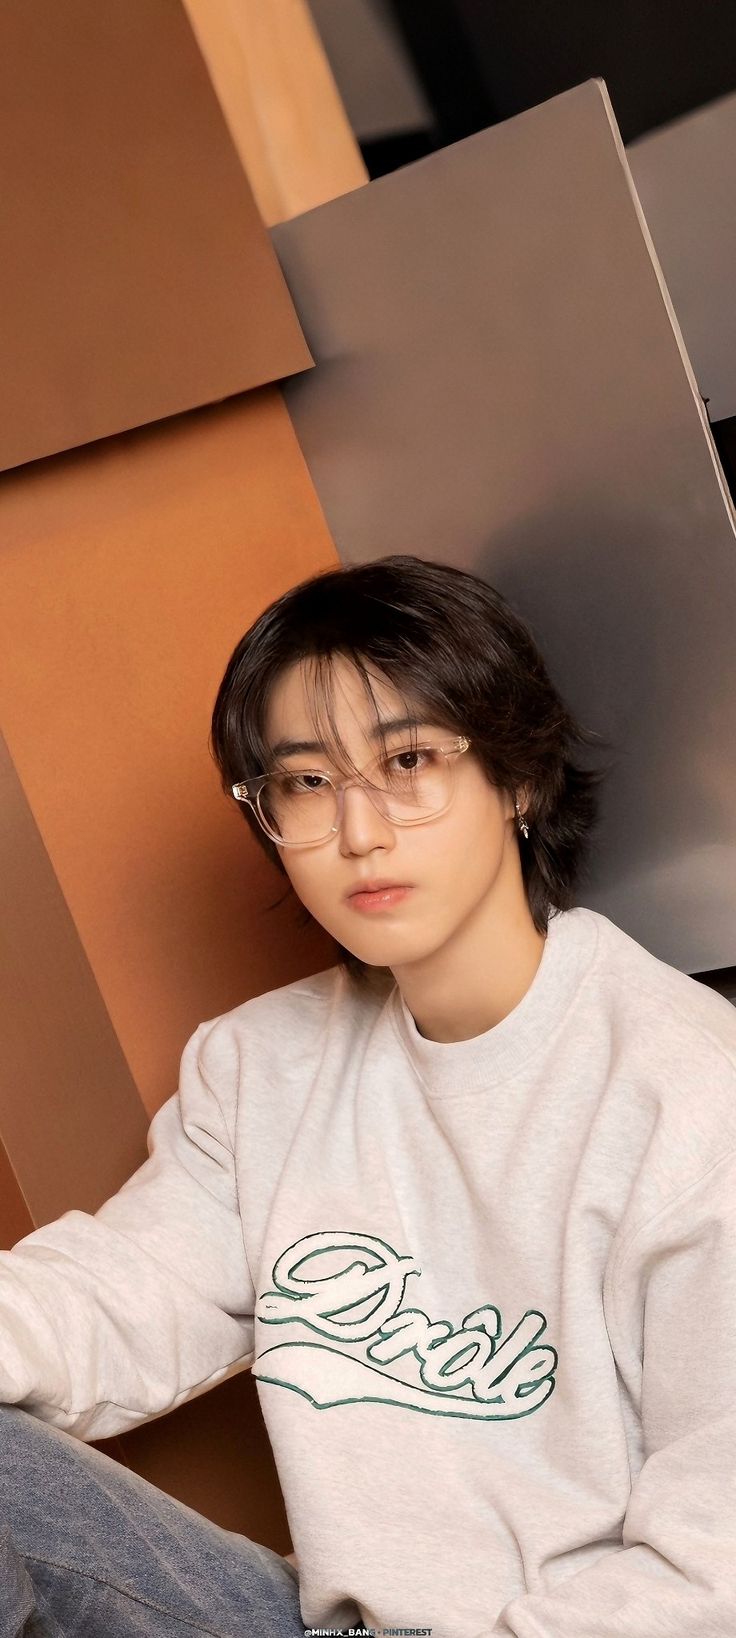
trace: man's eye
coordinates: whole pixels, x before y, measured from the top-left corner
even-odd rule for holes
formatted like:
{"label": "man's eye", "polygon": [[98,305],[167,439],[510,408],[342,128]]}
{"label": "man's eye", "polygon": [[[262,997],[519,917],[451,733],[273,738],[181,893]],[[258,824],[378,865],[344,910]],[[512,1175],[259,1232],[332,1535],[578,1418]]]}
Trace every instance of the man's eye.
{"label": "man's eye", "polygon": [[[416,772],[431,765],[432,761],[436,758],[436,754],[431,747],[410,747],[396,753],[388,759],[389,766],[394,765],[399,772]],[[404,759],[413,760],[413,765],[409,767]]]}
{"label": "man's eye", "polygon": [[286,788],[294,791],[317,791],[323,789],[327,782],[325,777],[316,773],[306,772],[302,774],[293,774],[286,777]]}

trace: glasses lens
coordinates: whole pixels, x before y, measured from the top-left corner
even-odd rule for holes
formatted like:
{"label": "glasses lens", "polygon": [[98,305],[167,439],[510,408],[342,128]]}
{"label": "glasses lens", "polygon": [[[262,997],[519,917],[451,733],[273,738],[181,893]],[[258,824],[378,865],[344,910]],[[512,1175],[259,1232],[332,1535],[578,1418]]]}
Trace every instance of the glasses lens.
{"label": "glasses lens", "polygon": [[[377,758],[364,777],[375,792],[378,804],[388,818],[402,822],[417,822],[443,810],[450,801],[453,774],[450,760],[435,747],[414,747]],[[262,815],[272,832],[285,843],[299,845],[324,839],[333,831],[337,820],[337,794],[325,776],[311,771],[284,771],[271,776],[261,789],[260,802]]]}
{"label": "glasses lens", "polygon": [[328,835],[335,824],[337,812],[336,793],[323,775],[304,771],[274,774],[262,786],[259,799],[261,814],[271,831],[287,844],[303,844],[319,840]]}

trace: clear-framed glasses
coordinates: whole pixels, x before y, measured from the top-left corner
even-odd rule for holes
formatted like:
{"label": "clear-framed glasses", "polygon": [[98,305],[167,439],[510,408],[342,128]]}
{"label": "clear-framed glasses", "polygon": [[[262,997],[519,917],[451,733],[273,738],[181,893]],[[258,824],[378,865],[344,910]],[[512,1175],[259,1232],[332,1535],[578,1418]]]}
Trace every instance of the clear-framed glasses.
{"label": "clear-framed glasses", "polygon": [[340,831],[345,789],[351,785],[363,785],[377,809],[395,825],[417,825],[433,819],[448,810],[454,794],[454,758],[468,749],[471,741],[464,735],[444,744],[426,743],[407,746],[388,755],[380,753],[361,777],[336,782],[319,769],[277,770],[232,784],[232,796],[252,807],[264,831],[281,847],[317,845]]}

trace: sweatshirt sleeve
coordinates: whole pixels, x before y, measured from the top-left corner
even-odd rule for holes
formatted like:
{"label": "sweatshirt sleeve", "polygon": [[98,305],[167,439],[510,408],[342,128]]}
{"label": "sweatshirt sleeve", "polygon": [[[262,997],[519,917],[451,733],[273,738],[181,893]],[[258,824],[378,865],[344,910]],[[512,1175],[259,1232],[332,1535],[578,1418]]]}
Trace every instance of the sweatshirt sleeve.
{"label": "sweatshirt sleeve", "polygon": [[183,1048],[178,1091],[155,1114],[147,1136],[148,1160],[94,1214],[72,1209],[0,1253],[0,1402],[15,1404],[85,1441],[109,1437],[165,1413],[253,1363],[254,1292],[244,1248],[233,1152],[234,1105],[237,1094],[237,1056],[230,1031],[218,1032],[218,1019],[201,1024]]}
{"label": "sweatshirt sleeve", "polygon": [[623,1545],[545,1593],[516,1597],[505,1607],[491,1631],[493,1638],[709,1638],[736,1632],[736,1157],[732,1151],[629,1239],[611,1265],[603,1293],[616,1362],[642,1419],[643,1463],[633,1482],[622,1530]]}

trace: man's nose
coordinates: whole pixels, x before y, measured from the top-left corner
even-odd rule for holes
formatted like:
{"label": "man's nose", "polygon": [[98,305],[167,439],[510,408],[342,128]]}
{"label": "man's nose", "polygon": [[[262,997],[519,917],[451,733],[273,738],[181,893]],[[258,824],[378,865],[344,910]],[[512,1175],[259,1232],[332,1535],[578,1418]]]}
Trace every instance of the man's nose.
{"label": "man's nose", "polygon": [[366,834],[372,836],[378,828],[383,834],[390,826],[390,821],[382,809],[379,800],[365,785],[355,781],[349,781],[338,794],[338,808],[342,804],[342,815],[341,832],[355,839]]}

